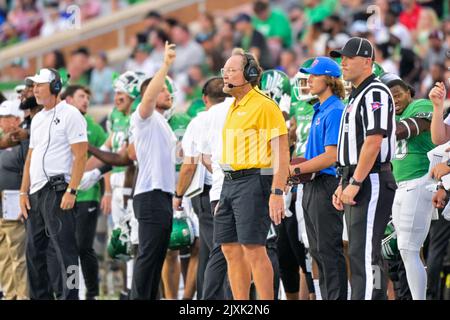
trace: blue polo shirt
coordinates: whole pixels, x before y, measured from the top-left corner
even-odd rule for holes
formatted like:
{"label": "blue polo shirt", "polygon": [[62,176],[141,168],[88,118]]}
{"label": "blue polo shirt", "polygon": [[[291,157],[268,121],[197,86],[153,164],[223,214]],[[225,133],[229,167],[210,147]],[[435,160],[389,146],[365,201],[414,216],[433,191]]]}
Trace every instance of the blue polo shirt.
{"label": "blue polo shirt", "polygon": [[[315,112],[313,116],[305,153],[305,158],[309,160],[325,152],[325,147],[331,145],[337,145],[338,143],[340,124],[341,118],[344,108],[342,101],[336,96],[332,94],[321,106],[320,101],[313,106]],[[321,174],[336,175],[335,167],[330,167],[320,171]]]}

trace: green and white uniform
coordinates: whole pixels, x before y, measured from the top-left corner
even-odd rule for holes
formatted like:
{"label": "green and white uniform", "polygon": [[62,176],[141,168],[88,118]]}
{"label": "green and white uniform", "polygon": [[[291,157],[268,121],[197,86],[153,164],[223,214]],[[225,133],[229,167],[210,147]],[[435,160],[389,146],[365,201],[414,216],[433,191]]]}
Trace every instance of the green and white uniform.
{"label": "green and white uniform", "polygon": [[176,164],[176,175],[178,181],[178,176],[181,166],[183,162],[183,158],[180,153],[181,147],[181,142],[188,125],[192,119],[187,113],[174,113],[168,121],[169,125],[177,138]]}
{"label": "green and white uniform", "polygon": [[[297,127],[296,130],[296,135],[297,139],[293,156],[297,157],[299,156],[303,156],[306,150],[306,145],[309,134],[309,130],[311,126],[311,123],[314,112],[313,106],[307,101],[297,99],[297,95],[291,93],[291,106],[289,114],[290,118],[295,117]],[[302,204],[303,188],[303,184],[299,184],[297,187],[297,195],[295,204],[298,227],[298,239],[304,244],[306,248],[309,248],[309,244],[307,236]]]}
{"label": "green and white uniform", "polygon": [[[131,112],[128,116],[115,108],[110,114],[107,121],[107,128],[111,138],[111,152],[117,153],[125,146],[128,139]],[[120,219],[127,215],[127,214],[123,200],[123,196],[126,166],[117,166],[112,168],[111,179],[112,199],[111,210],[114,229],[120,226]]]}
{"label": "green and white uniform", "polygon": [[[394,226],[397,231],[398,247],[401,250],[419,251],[424,242],[429,230],[432,213],[432,205],[431,203],[432,193],[424,188],[431,183],[428,176],[429,161],[426,153],[435,147],[431,140],[431,134],[429,130],[421,133],[417,136],[397,141],[397,146],[395,158],[392,162],[394,171],[394,175],[398,185],[393,205],[392,214]],[[396,120],[399,121],[413,117],[431,120],[433,108],[431,101],[426,99],[422,99],[411,102],[401,115],[396,116]]]}
{"label": "green and white uniform", "polygon": [[[104,144],[107,139],[107,134],[101,126],[97,123],[95,121],[90,115],[84,115],[85,119],[87,123],[87,128],[88,140],[89,144],[94,146],[98,148]],[[96,183],[94,186],[87,190],[83,191],[79,191],[77,197],[77,202],[86,202],[91,201],[100,202],[101,192],[99,183]]]}
{"label": "green and white uniform", "polygon": [[312,105],[306,101],[296,101],[291,104],[290,113],[290,117],[294,117],[296,121],[297,126],[296,133],[297,139],[294,152],[295,156],[303,156],[306,150],[306,145],[311,125],[312,118],[314,114],[314,110]]}

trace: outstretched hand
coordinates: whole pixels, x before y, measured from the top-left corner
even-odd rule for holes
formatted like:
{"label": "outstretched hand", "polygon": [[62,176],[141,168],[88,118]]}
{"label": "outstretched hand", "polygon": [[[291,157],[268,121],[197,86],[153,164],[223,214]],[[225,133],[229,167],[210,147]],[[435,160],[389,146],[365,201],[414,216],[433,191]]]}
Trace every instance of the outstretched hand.
{"label": "outstretched hand", "polygon": [[165,46],[164,63],[169,67],[172,65],[176,57],[176,54],[175,49],[176,45],[174,44],[169,44],[168,40],[167,42],[166,40]]}

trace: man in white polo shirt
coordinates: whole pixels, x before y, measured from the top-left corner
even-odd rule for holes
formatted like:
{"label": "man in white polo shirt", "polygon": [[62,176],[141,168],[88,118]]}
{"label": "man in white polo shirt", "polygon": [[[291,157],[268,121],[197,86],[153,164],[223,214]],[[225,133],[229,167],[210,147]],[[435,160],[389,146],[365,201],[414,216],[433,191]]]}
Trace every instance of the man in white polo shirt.
{"label": "man in white polo shirt", "polygon": [[54,299],[49,287],[48,271],[46,260],[49,240],[57,258],[63,292],[62,299],[78,299],[78,253],[75,236],[75,218],[73,209],[75,204],[77,189],[83,173],[87,157],[87,135],[86,122],[78,110],[64,101],[60,101],[58,96],[62,87],[61,78],[57,71],[52,69],[42,69],[34,76],[26,79],[34,84],[33,90],[37,103],[44,107],[33,119],[31,126],[30,143],[24,169],[20,195],[21,216],[26,219],[27,243],[26,253],[31,299]]}
{"label": "man in white polo shirt", "polygon": [[166,43],[164,61],[161,68],[155,75],[146,90],[142,98],[142,102],[132,116],[130,125],[134,141],[139,170],[135,186],[133,205],[135,215],[139,223],[139,244],[132,281],[131,299],[156,299],[160,282],[163,263],[169,243],[172,226],[172,195],[175,190],[175,151],[177,139],[163,115],[154,111],[159,99],[165,98],[160,93],[168,90],[165,84],[165,78],[175,58],[175,45]]}

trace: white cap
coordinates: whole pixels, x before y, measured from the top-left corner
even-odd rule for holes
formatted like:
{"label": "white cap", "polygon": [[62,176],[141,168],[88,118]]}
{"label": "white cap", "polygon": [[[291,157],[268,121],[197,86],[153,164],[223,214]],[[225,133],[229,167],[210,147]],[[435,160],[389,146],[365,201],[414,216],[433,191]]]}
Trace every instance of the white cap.
{"label": "white cap", "polygon": [[29,77],[28,77],[24,80],[29,83],[29,82],[41,84],[42,83],[49,83],[56,79],[54,72],[46,68],[42,68],[44,69],[40,69],[38,73],[36,75]]}
{"label": "white cap", "polygon": [[23,118],[23,111],[19,109],[20,101],[21,100],[11,100],[13,101],[5,100],[0,106],[0,116],[12,116],[16,117]]}

